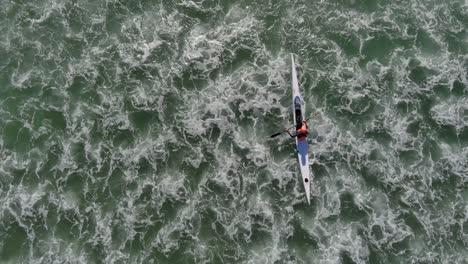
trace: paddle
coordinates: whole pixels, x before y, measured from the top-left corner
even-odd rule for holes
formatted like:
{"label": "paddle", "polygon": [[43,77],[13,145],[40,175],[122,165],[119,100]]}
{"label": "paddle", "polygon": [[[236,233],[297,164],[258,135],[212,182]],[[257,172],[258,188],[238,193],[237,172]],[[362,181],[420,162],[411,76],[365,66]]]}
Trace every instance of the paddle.
{"label": "paddle", "polygon": [[[286,128],[283,132],[279,132],[275,134],[271,135],[271,138],[273,138],[282,134],[287,131],[286,130]],[[287,129],[288,130],[291,128]]]}
{"label": "paddle", "polygon": [[[272,135],[271,134],[271,138],[277,137],[278,136],[295,127],[296,126],[292,126],[288,128],[286,128],[281,132],[276,133]],[[310,117],[303,121],[306,122],[308,120],[309,120],[314,117],[317,113],[314,114]]]}

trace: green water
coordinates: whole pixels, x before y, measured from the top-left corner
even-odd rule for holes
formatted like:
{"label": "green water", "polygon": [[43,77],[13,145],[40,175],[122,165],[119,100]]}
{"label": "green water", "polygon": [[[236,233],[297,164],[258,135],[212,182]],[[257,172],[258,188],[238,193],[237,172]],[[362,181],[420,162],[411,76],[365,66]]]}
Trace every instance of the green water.
{"label": "green water", "polygon": [[[468,70],[467,53],[468,3],[461,1],[423,1],[343,0],[329,1],[287,0],[235,1],[220,0],[168,1],[0,1],[0,263],[468,263]],[[310,123],[321,135],[310,144],[310,164],[314,176],[311,205],[306,202],[293,141],[286,137],[268,137],[291,124],[290,53],[294,53],[307,115],[317,114]]]}

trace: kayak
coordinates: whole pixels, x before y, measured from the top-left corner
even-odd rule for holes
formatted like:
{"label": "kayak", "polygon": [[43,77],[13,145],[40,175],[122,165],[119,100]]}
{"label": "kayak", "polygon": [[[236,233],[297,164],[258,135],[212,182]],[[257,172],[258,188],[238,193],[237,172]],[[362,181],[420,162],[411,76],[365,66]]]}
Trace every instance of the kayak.
{"label": "kayak", "polygon": [[[301,173],[308,204],[310,204],[310,172],[308,154],[308,146],[307,137],[295,137],[296,143],[296,148],[298,156],[298,161],[300,168]],[[291,54],[292,72],[292,84],[293,106],[293,113],[294,123],[295,127],[302,124],[305,119],[305,107],[302,98],[300,94],[299,87],[293,54]]]}

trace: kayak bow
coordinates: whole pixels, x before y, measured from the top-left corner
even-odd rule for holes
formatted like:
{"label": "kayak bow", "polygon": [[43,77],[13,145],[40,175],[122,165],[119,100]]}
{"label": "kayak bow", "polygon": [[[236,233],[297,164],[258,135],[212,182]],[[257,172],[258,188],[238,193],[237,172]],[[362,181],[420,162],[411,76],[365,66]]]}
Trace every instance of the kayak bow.
{"label": "kayak bow", "polygon": [[[310,172],[308,156],[308,143],[306,137],[295,137],[296,143],[296,147],[298,155],[298,160],[302,177],[302,181],[304,185],[305,190],[308,204],[310,204]],[[305,108],[302,102],[302,98],[300,94],[296,71],[293,54],[291,54],[292,78],[292,84],[293,106],[293,114],[294,122],[295,126],[300,125],[306,120],[304,118],[305,114]]]}

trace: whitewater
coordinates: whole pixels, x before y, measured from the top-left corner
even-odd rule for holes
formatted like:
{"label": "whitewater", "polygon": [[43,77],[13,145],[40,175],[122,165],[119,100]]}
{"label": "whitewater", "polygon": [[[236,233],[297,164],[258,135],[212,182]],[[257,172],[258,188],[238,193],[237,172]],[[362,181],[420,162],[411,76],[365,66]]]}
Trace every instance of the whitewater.
{"label": "whitewater", "polygon": [[[0,263],[380,263],[467,263],[468,255],[468,2],[460,0],[445,1],[425,0],[392,1],[376,0],[153,0],[118,1],[60,0],[0,1]],[[286,135],[272,139],[270,135],[292,125],[290,53],[295,55],[300,86],[310,125],[320,135],[309,144],[309,160],[313,176],[310,206],[306,202],[294,142]]]}

